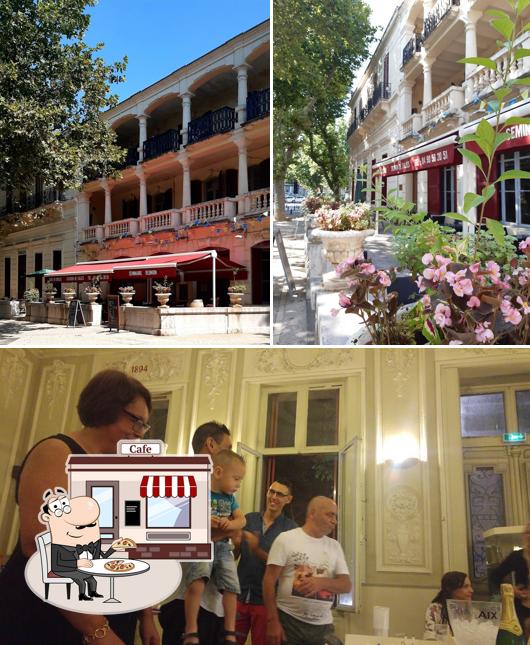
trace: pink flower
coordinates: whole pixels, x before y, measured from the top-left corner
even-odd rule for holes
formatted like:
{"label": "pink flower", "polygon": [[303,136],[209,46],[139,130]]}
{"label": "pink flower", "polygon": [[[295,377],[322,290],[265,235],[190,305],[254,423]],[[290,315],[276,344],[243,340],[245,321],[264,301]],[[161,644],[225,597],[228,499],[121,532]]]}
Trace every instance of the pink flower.
{"label": "pink flower", "polygon": [[415,282],[417,286],[420,293],[426,290],[426,286],[423,285],[423,279],[425,279],[421,276],[419,276],[417,280]]}
{"label": "pink flower", "polygon": [[469,266],[469,270],[474,274],[476,274],[480,269],[480,262],[477,262]]}
{"label": "pink flower", "polygon": [[467,302],[468,307],[472,308],[471,309],[475,308],[479,308],[481,304],[481,302],[479,298],[475,296],[471,296],[471,297]]}
{"label": "pink flower", "polygon": [[521,250],[525,250],[530,247],[530,237],[527,237],[525,240],[520,242],[519,245],[519,249]]}
{"label": "pink flower", "polygon": [[354,265],[356,261],[354,257],[348,257],[348,258],[344,260],[340,263],[337,266],[335,270],[337,275],[341,275],[352,266]]}
{"label": "pink flower", "polygon": [[351,298],[344,293],[345,292],[340,292],[339,295],[339,303],[340,307],[345,308],[347,308],[351,306]]}
{"label": "pink flower", "polygon": [[446,258],[440,255],[436,255],[436,260],[440,266],[447,266],[450,262],[451,264],[451,260],[450,258]]}
{"label": "pink flower", "polygon": [[516,300],[520,304],[524,314],[527,315],[530,313],[530,307],[527,301],[523,301],[522,297],[518,296]]}
{"label": "pink flower", "polygon": [[330,311],[330,313],[332,317],[336,317],[338,314],[340,310],[336,308],[332,308]]}
{"label": "pink flower", "polygon": [[431,297],[428,295],[424,295],[421,300],[425,308],[427,308],[431,307]]}
{"label": "pink flower", "polygon": [[360,266],[360,272],[368,275],[376,272],[376,270],[375,266],[371,263],[362,263]]}
{"label": "pink flower", "polygon": [[479,343],[485,343],[489,340],[493,340],[494,335],[491,329],[489,329],[490,323],[485,321],[483,324],[478,324],[474,331],[476,338]]}
{"label": "pink flower", "polygon": [[472,283],[470,279],[464,279],[460,279],[454,282],[453,286],[453,290],[455,294],[459,297],[463,297],[465,293],[465,295],[471,295],[473,292],[473,287]]}
{"label": "pink flower", "polygon": [[430,265],[433,261],[433,256],[431,253],[427,253],[422,256],[422,263],[427,266],[428,265]]}
{"label": "pink flower", "polygon": [[383,271],[379,271],[378,273],[379,281],[382,286],[386,287],[390,286],[391,282],[390,278],[387,273]]}
{"label": "pink flower", "polygon": [[434,277],[435,273],[435,269],[431,268],[428,268],[423,271],[423,277],[427,280],[428,280],[432,281]]}
{"label": "pink flower", "polygon": [[446,326],[452,326],[451,313],[450,308],[442,303],[440,303],[436,306],[434,318],[436,323],[442,328]]}
{"label": "pink flower", "polygon": [[459,340],[451,340],[449,343],[449,345],[463,345],[463,341]]}
{"label": "pink flower", "polygon": [[500,268],[498,264],[496,262],[492,261],[488,261],[486,264],[487,271],[489,272],[493,280],[500,279]]}
{"label": "pink flower", "polygon": [[512,324],[515,326],[521,322],[522,318],[521,314],[511,303],[508,299],[504,299],[500,306],[501,312],[503,313],[504,321]]}

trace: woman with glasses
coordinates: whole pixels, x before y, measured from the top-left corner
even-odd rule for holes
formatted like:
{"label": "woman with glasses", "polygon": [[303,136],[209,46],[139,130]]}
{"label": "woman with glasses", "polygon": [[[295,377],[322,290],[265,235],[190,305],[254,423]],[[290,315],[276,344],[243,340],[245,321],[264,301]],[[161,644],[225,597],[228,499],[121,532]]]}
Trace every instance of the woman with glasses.
{"label": "woman with glasses", "polygon": [[142,438],[150,428],[148,420],[151,409],[151,394],[140,382],[117,370],[105,370],[95,375],[81,392],[77,408],[82,427],[64,434],[58,434],[40,441],[26,456],[20,469],[16,489],[16,498],[19,508],[20,530],[19,541],[12,556],[0,575],[0,642],[12,645],[73,645],[96,642],[100,645],[133,645],[137,619],[141,621],[140,631],[143,645],[159,645],[159,639],[150,609],[139,612],[107,617],[60,610],[41,600],[31,592],[24,579],[24,570],[29,557],[36,551],[35,536],[44,530],[38,516],[44,491],[58,486],[66,489],[68,484],[65,469],[65,463],[70,454],[114,454],[119,440]]}

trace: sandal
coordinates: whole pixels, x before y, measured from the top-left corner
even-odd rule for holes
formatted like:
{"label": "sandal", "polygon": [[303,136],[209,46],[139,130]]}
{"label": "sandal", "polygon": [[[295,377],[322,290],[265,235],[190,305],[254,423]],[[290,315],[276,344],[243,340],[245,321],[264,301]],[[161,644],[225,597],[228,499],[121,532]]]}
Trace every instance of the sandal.
{"label": "sandal", "polygon": [[[224,630],[223,633],[223,645],[236,645],[237,643],[236,632],[234,631],[228,631]],[[235,640],[229,640],[228,641],[227,636],[233,636]]]}
{"label": "sandal", "polygon": [[[181,644],[184,645],[199,645],[200,642],[199,637],[199,633],[197,632],[188,632],[190,633],[185,633],[181,635]],[[197,639],[198,640],[190,641],[187,639]]]}

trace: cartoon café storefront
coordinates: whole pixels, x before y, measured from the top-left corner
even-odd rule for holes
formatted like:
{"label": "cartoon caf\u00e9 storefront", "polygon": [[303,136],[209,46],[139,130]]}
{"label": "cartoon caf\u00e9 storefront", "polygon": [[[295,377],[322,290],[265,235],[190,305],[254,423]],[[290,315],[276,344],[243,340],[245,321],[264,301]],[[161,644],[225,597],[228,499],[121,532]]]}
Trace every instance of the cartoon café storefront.
{"label": "cartoon caf\u00e9 storefront", "polygon": [[164,455],[164,443],[158,440],[135,442],[119,441],[117,455],[70,455],[66,463],[70,497],[89,496],[95,498],[100,507],[100,524],[102,543],[109,544],[120,537],[132,538],[137,546],[128,550],[129,558],[145,560],[154,559],[211,560],[209,508],[211,462],[209,456],[182,456]]}
{"label": "cartoon caf\u00e9 storefront", "polygon": [[[406,197],[419,206],[418,210],[426,210],[432,218],[454,226],[454,221],[445,218],[444,213],[462,211],[463,197],[466,192],[481,193],[486,183],[482,175],[468,160],[462,158],[458,150],[460,137],[476,132],[481,119],[477,119],[433,140],[427,142],[392,158],[383,160],[372,167],[382,178],[382,193],[386,197],[389,189],[394,188],[401,194],[406,186]],[[510,170],[530,171],[530,124],[511,123],[508,119],[530,117],[530,99],[505,110],[500,119],[501,131],[510,135],[509,139],[501,144],[495,153],[489,181],[494,182],[503,173]],[[509,233],[519,238],[527,236],[530,230],[530,180],[515,178],[495,184],[495,193],[485,206],[485,217],[501,221]],[[476,143],[470,142],[465,146],[481,158],[483,168],[487,168],[487,159]],[[495,127],[494,116],[487,118]]]}

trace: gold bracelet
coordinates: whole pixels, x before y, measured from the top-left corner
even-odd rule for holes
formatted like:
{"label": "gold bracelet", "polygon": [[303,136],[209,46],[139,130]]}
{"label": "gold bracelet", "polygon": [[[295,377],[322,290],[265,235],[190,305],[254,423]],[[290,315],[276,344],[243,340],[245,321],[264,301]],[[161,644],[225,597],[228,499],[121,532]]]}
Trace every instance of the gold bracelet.
{"label": "gold bracelet", "polygon": [[103,625],[95,629],[94,633],[83,635],[83,639],[82,641],[84,645],[87,645],[94,642],[96,640],[102,639],[106,637],[110,629],[108,620]]}

